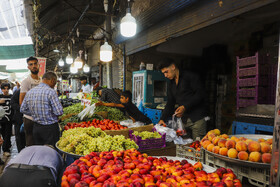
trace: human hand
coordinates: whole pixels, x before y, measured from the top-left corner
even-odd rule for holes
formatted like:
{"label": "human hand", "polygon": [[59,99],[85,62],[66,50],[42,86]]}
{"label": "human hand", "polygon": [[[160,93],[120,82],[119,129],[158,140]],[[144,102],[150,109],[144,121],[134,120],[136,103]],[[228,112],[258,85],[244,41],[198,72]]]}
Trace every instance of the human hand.
{"label": "human hand", "polygon": [[0,101],[0,105],[1,104],[5,103],[5,99],[1,99]]}
{"label": "human hand", "polygon": [[166,127],[166,123],[162,120],[161,120],[157,123],[160,124],[162,126]]}
{"label": "human hand", "polygon": [[183,115],[185,111],[185,107],[183,105],[179,107],[178,107],[175,112],[176,117],[181,118]]}
{"label": "human hand", "polygon": [[100,101],[96,103],[95,102],[95,106],[103,106],[105,104],[101,101]]}

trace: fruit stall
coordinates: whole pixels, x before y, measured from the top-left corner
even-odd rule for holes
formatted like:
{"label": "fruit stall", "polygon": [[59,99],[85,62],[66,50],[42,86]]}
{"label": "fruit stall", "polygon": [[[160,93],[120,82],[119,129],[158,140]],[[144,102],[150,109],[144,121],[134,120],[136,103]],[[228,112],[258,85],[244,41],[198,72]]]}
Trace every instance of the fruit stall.
{"label": "fruit stall", "polygon": [[[201,141],[197,141],[187,144],[175,144],[172,142],[166,142],[166,134],[159,132],[155,129],[153,124],[149,125],[131,128],[120,124],[120,121],[127,118],[120,110],[102,106],[95,107],[95,113],[85,112],[84,106],[79,103],[73,103],[72,105],[64,108],[64,114],[61,118],[61,123],[62,135],[56,145],[57,149],[65,156],[66,167],[61,178],[61,187],[75,186],[176,186],[242,186],[242,183],[251,184],[255,186],[265,186],[269,184],[269,174],[272,144],[272,137],[267,135],[260,136],[248,135],[233,135],[221,134],[219,129],[209,131]],[[100,112],[106,113],[106,115],[100,115]],[[93,98],[92,103],[98,102]],[[82,120],[80,113],[84,114]]]}

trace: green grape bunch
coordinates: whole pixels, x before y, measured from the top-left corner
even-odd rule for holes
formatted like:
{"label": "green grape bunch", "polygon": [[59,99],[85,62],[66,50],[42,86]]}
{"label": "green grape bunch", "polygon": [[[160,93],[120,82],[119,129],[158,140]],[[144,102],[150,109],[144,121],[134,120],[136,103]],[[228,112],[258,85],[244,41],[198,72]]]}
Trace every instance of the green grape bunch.
{"label": "green grape bunch", "polygon": [[141,137],[143,140],[150,139],[157,139],[162,137],[159,133],[155,131],[156,132],[143,131],[141,132],[135,131],[134,130],[133,135]]}

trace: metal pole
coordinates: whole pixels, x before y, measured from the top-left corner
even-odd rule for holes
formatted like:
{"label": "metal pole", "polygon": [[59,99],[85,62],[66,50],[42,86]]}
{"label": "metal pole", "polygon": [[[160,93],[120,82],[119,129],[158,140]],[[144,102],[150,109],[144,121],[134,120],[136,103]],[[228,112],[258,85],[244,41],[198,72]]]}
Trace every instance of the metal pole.
{"label": "metal pole", "polygon": [[270,169],[270,185],[268,186],[275,187],[279,187],[280,183],[280,176],[279,171],[280,173],[279,167],[280,161],[279,157],[280,139],[280,106],[279,108],[280,102],[280,94],[279,90],[280,86],[279,83],[280,83],[279,79],[280,75],[279,76],[280,70],[279,71],[280,65],[280,28],[279,31],[279,36],[278,41],[279,39],[278,46],[279,50],[278,57],[278,62],[277,81],[276,91],[275,104],[275,119],[274,123],[273,142],[272,157]]}
{"label": "metal pole", "polygon": [[126,89],[126,53],[125,42],[123,45],[123,91],[127,90]]}

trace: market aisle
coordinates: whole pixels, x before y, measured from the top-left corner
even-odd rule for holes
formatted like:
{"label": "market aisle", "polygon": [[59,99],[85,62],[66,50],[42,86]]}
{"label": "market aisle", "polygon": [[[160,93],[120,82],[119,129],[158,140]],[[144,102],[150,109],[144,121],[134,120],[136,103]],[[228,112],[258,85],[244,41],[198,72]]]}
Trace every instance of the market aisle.
{"label": "market aisle", "polygon": [[0,155],[2,159],[5,163],[4,165],[0,165],[0,177],[2,174],[3,170],[5,166],[9,161],[10,159],[15,157],[18,153],[16,145],[15,136],[12,136],[11,139],[12,144],[11,151],[11,155],[12,156],[8,157],[3,156],[3,152],[1,149],[1,155]]}

